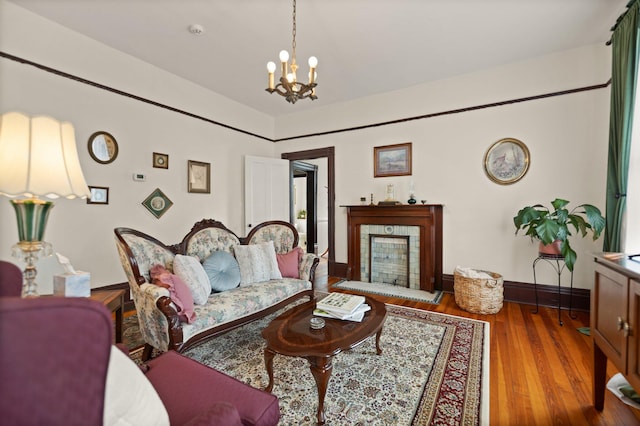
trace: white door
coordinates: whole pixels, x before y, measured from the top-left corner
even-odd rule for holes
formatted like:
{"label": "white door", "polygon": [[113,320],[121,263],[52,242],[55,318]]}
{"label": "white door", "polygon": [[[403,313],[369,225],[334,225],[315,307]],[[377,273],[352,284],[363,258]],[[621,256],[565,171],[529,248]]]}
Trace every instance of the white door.
{"label": "white door", "polygon": [[289,199],[289,160],[250,156],[245,156],[245,236],[255,226],[265,221],[276,220],[289,221],[290,212]]}

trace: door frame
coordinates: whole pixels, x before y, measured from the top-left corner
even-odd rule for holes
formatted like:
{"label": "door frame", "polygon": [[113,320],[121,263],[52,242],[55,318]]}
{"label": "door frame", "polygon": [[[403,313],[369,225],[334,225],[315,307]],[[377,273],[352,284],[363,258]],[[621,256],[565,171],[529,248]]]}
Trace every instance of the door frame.
{"label": "door frame", "polygon": [[[327,158],[328,204],[328,271],[329,275],[336,275],[335,253],[335,214],[336,210],[335,201],[335,146],[295,152],[282,153],[281,158],[291,161],[302,160],[311,160],[321,158]],[[290,184],[290,192],[292,188]]]}

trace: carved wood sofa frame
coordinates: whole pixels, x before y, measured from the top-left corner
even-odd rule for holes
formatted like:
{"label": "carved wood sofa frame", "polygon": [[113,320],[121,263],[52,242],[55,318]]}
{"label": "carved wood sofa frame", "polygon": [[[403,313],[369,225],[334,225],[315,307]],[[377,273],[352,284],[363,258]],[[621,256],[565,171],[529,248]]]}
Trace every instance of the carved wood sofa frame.
{"label": "carved wood sofa frame", "polygon": [[[166,245],[157,239],[134,229],[119,227],[114,229],[117,245],[121,260],[133,292],[140,291],[134,287],[134,283],[138,287],[149,282],[141,272],[138,262],[125,238],[128,235],[136,236],[147,242],[165,249],[171,256],[178,254],[187,255],[191,238],[200,232],[209,228],[216,228],[229,234],[231,238],[237,239],[238,243],[244,245],[261,242],[269,239],[268,234],[269,227],[279,227],[283,226],[289,229],[293,236],[289,241],[291,245],[275,242],[276,253],[285,253],[298,246],[299,237],[297,230],[290,223],[282,221],[268,221],[255,226],[245,238],[239,237],[220,222],[212,219],[204,219],[196,223],[179,244]],[[310,267],[306,268],[309,274],[308,279],[311,283],[311,288],[286,298],[271,306],[253,313],[205,330],[194,335],[184,342],[182,325],[177,312],[172,305],[171,297],[161,296],[156,301],[156,305],[165,317],[168,324],[168,349],[182,352],[204,341],[268,315],[303,297],[314,298],[315,282],[315,270],[319,262],[319,257],[313,254],[306,253],[304,260]],[[147,361],[151,356],[153,347],[146,342],[142,358]],[[134,303],[136,299],[134,294]]]}

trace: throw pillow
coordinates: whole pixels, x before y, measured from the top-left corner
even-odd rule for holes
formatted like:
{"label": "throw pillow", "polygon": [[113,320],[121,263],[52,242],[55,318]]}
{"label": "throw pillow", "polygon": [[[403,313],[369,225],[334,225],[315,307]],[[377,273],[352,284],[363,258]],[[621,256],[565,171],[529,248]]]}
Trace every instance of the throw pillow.
{"label": "throw pillow", "polygon": [[240,268],[235,258],[229,253],[225,251],[216,251],[206,258],[202,264],[210,282],[211,288],[214,292],[220,292],[232,289],[238,286],[241,280]]}
{"label": "throw pillow", "polygon": [[263,243],[246,245],[238,245],[234,246],[234,253],[239,265],[241,278],[240,286],[246,285],[259,282],[264,282],[273,279],[281,279],[282,277],[278,267],[273,241]]}
{"label": "throw pillow", "polygon": [[106,380],[104,407],[104,413],[103,417],[105,425],[140,425],[144,424],[163,425],[169,425],[169,417],[165,407],[156,391],[135,363],[126,355],[115,346],[112,346]]}
{"label": "throw pillow", "polygon": [[150,273],[152,280],[152,284],[169,290],[169,295],[175,306],[181,321],[191,323],[195,320],[196,316],[194,305],[193,297],[190,289],[184,281],[177,274],[172,274],[162,265],[155,265],[151,268]]}
{"label": "throw pillow", "polygon": [[208,277],[202,265],[196,257],[181,255],[176,255],[174,259],[173,269],[175,274],[185,282],[191,291],[194,303],[200,305],[205,305],[211,292],[211,285]]}
{"label": "throw pillow", "polygon": [[299,264],[301,257],[302,259],[303,251],[300,247],[295,247],[292,251],[282,254],[276,254],[278,266],[281,273],[283,277],[294,278],[300,278],[299,271]]}

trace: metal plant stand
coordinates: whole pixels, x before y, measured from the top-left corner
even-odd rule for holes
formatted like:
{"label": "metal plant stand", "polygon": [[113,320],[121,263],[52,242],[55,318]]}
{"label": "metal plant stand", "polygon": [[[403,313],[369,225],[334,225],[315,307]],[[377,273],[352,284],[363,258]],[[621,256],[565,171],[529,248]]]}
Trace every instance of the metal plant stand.
{"label": "metal plant stand", "polygon": [[[540,254],[533,262],[534,287],[535,291],[536,307],[535,311],[532,313],[538,313],[539,305],[536,274],[536,265],[542,260],[551,265],[558,275],[558,319],[560,326],[563,326],[563,322],[561,319],[561,277],[566,265],[563,255],[558,255]],[[572,304],[573,282],[573,271],[570,271],[570,280],[569,303],[569,316],[573,319],[577,318],[577,315],[572,315]]]}

